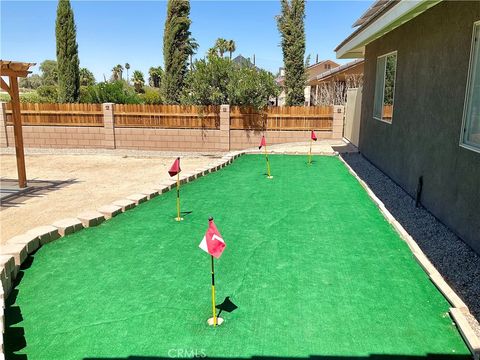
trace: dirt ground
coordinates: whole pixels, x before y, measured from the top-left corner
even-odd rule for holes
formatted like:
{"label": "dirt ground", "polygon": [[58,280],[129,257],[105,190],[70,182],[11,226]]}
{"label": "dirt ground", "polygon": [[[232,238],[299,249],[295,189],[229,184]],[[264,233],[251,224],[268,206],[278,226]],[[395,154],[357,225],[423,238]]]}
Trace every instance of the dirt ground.
{"label": "dirt ground", "polygon": [[[0,244],[11,238],[37,226],[48,225],[63,218],[74,217],[84,211],[93,210],[124,197],[150,188],[169,178],[167,171],[176,156],[171,153],[125,152],[81,152],[57,150],[51,153],[45,152],[27,153],[26,158],[27,177],[31,185],[42,187],[41,191],[35,191],[15,200],[7,200],[2,203],[0,214]],[[222,154],[199,154],[191,153],[182,155],[181,166],[183,171],[187,172],[209,164],[216,156],[221,158]],[[15,156],[13,152],[8,154],[0,154],[0,175],[4,184],[7,179],[17,179]]]}
{"label": "dirt ground", "polygon": [[[2,202],[0,209],[0,245],[12,237],[23,233],[37,226],[48,225],[58,220],[70,217],[75,217],[84,211],[95,210],[114,201],[150,188],[169,178],[167,171],[176,156],[181,156],[181,167],[185,173],[209,164],[215,158],[221,157],[224,153],[181,153],[125,150],[81,149],[26,149],[26,169],[29,185],[38,189],[18,198],[8,199]],[[0,151],[0,174],[2,187],[15,184],[17,177],[16,162],[13,148],[7,148]],[[350,151],[349,145],[341,140],[324,140],[313,143],[312,154],[330,154],[336,151]],[[299,143],[279,144],[268,147],[270,153],[307,154],[310,142]],[[247,151],[259,151],[256,147]]]}

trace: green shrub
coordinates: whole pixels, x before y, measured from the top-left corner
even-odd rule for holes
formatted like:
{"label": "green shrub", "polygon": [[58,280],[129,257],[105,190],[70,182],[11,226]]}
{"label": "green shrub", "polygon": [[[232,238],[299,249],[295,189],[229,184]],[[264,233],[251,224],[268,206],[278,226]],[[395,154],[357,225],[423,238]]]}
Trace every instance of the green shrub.
{"label": "green shrub", "polygon": [[160,93],[159,89],[152,88],[148,87],[145,88],[145,93],[140,96],[145,104],[163,104],[164,102],[160,94]]}
{"label": "green shrub", "polygon": [[113,82],[102,82],[93,86],[89,86],[80,91],[80,102],[85,103],[105,103],[110,102],[120,104],[136,104],[141,103],[141,98],[136,94],[134,90],[123,81],[117,81]]}
{"label": "green shrub", "polygon": [[8,93],[0,93],[0,101],[3,102],[8,102],[10,101],[10,97]]}
{"label": "green shrub", "polygon": [[[39,97],[43,99],[44,100],[40,102],[54,103],[58,101],[58,91],[57,86],[53,85],[43,85],[39,87],[38,87],[36,91]],[[29,101],[24,101],[27,102],[31,102]]]}
{"label": "green shrub", "polygon": [[35,91],[26,93],[20,95],[20,101],[23,103],[43,103],[56,102],[56,98],[54,101],[49,101],[48,99],[41,96],[36,92],[38,91]]}
{"label": "green shrub", "polygon": [[220,57],[215,55],[211,55],[206,58],[195,62],[194,69],[188,73],[182,99],[182,103],[186,104],[201,105],[219,105],[223,104],[252,106],[259,109],[267,106],[269,97],[278,95],[279,90],[272,74],[266,71],[247,65],[240,65],[233,63],[230,59]]}

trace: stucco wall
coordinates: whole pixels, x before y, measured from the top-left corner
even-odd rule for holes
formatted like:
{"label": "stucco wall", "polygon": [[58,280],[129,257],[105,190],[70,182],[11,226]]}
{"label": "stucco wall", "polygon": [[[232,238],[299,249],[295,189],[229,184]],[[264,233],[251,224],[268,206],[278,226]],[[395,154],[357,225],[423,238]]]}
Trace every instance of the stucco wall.
{"label": "stucco wall", "polygon": [[[360,143],[360,151],[373,163],[414,196],[419,176],[423,176],[422,204],[480,254],[480,153],[459,147],[463,111],[472,37],[473,23],[480,20],[480,2],[443,2],[370,44],[366,48]],[[398,50],[394,113],[392,125],[372,119],[373,109],[376,57],[394,50]]]}

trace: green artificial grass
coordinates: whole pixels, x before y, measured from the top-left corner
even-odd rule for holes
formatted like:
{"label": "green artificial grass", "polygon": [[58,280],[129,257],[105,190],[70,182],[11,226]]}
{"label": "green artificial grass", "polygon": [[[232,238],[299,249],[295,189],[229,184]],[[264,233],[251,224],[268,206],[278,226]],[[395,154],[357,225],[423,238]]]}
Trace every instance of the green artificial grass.
{"label": "green artificial grass", "polygon": [[[449,305],[416,262],[407,246],[384,218],[357,181],[337,158],[315,156],[313,165],[306,165],[306,156],[270,156],[273,181],[265,178],[265,163],[263,155],[245,155],[224,169],[183,186],[181,190],[182,211],[191,211],[180,224],[175,221],[175,191],[171,191],[94,228],[89,228],[46,245],[36,253],[31,266],[26,269],[6,311],[7,331],[5,336],[7,353],[28,354],[28,359],[125,359],[132,356],[181,357],[197,356],[243,358],[255,356],[283,357],[336,356],[367,358],[372,354],[424,356],[431,354],[468,357],[469,352],[448,314]],[[206,319],[211,316],[210,256],[197,248],[207,228],[211,214],[228,247],[216,263],[217,304],[228,295],[239,308],[233,313],[222,313],[226,323],[215,329],[207,326]]]}

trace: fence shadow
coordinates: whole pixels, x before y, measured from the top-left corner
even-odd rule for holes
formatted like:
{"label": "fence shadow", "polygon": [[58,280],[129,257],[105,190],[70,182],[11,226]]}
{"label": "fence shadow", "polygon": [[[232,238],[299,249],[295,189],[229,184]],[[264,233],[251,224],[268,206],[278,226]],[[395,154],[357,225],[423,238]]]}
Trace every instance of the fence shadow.
{"label": "fence shadow", "polygon": [[17,207],[21,205],[30,198],[39,197],[46,195],[50,192],[59,190],[67,186],[80,182],[76,179],[60,180],[40,180],[36,179],[32,180],[28,180],[26,189],[20,190],[16,189],[17,179],[1,178],[0,181],[1,192],[2,196],[0,202],[0,211],[12,207]]}

